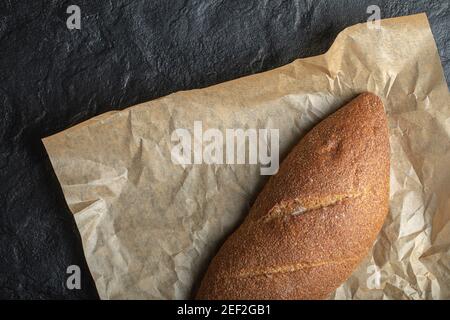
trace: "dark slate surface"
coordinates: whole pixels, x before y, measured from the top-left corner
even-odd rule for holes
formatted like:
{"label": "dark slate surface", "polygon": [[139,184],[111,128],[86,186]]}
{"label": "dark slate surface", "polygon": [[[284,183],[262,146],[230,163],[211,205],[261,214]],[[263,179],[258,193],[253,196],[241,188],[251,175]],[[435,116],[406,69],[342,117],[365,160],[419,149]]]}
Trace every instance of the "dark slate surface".
{"label": "dark slate surface", "polygon": [[[100,1],[84,0],[66,1],[48,0],[21,1],[1,0],[0,7],[0,299],[62,299],[97,298],[96,290],[85,261],[78,232],[51,167],[40,139],[108,110],[122,108],[180,90],[201,87],[273,68],[290,62],[297,58],[324,53],[340,30],[352,24],[367,21],[367,5],[380,5],[382,17],[388,17],[427,12],[440,53],[446,76],[450,79],[450,46],[449,42],[450,18],[448,1],[308,1],[215,0],[201,1]],[[82,269],[82,290],[68,290],[65,286],[67,265],[78,264]],[[80,6],[82,15],[82,30],[68,30],[66,26],[66,9],[71,3]]]}

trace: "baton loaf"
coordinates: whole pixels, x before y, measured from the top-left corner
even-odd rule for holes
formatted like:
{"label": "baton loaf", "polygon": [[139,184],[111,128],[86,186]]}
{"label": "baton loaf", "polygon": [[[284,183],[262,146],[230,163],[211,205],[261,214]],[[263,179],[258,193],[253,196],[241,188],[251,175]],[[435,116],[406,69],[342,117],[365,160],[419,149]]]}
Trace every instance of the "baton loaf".
{"label": "baton loaf", "polygon": [[390,151],[387,121],[381,99],[372,93],[363,93],[320,122],[300,140],[282,163],[278,173],[270,178],[257,198],[248,215],[238,229],[228,237],[210,264],[197,292],[196,299],[324,299],[348,278],[361,261],[366,257],[374,242],[388,212],[389,190]]}

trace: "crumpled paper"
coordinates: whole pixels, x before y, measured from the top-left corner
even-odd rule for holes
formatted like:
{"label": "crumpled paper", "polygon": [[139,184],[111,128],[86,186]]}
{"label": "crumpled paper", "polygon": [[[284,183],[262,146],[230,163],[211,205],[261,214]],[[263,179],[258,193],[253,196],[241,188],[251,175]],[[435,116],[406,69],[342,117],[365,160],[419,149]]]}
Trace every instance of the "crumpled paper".
{"label": "crumpled paper", "polygon": [[202,89],[179,92],[120,111],[106,113],[43,140],[53,166],[80,232],[87,261],[101,299],[178,299],[191,297],[209,262],[224,239],[245,216],[267,177],[260,174],[260,165],[240,164],[209,165],[205,164],[181,165],[171,162],[171,133],[178,128],[192,129],[195,121],[202,121],[203,129],[216,128],[224,132],[226,128],[268,128],[279,129],[281,159],[312,126],[361,92],[368,91],[378,94],[384,101],[389,121],[391,150],[391,173],[390,212],[372,251],[350,278],[330,297],[336,299],[450,299],[450,111],[449,94],[435,44],[425,14],[411,16],[382,20],[380,29],[369,28],[367,24],[359,24],[343,30],[325,55],[298,60],[277,69]]}

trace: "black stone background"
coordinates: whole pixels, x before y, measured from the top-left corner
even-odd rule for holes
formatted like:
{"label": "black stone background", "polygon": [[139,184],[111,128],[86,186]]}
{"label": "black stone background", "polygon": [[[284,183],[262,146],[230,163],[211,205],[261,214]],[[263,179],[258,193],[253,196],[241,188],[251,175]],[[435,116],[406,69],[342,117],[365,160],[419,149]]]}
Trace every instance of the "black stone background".
{"label": "black stone background", "polygon": [[[339,32],[347,26],[368,20],[367,5],[376,4],[381,8],[382,18],[426,12],[431,24],[447,79],[450,79],[450,48],[448,32],[450,28],[449,1],[349,1],[285,1],[239,0],[171,1],[113,0],[30,1],[0,0],[0,299],[82,299],[99,297],[84,258],[79,234],[40,139],[109,110],[123,108],[177,91],[206,86],[284,65],[296,59],[325,52]],[[65,286],[67,265],[78,264],[82,269],[82,290],[68,290]],[[82,21],[81,30],[68,30],[66,26],[66,9],[71,3],[81,7]]]}

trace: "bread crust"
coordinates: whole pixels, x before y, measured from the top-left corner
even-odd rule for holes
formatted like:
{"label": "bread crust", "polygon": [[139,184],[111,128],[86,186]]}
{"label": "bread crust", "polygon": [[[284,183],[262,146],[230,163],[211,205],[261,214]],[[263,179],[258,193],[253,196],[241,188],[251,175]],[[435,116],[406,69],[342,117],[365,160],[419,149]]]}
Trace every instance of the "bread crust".
{"label": "bread crust", "polygon": [[283,162],[278,173],[271,177],[257,198],[244,222],[225,242],[211,263],[197,293],[196,299],[324,299],[347,279],[371,248],[388,212],[389,190],[389,137],[386,117],[381,99],[372,93],[363,93],[315,126],[293,149]]}

